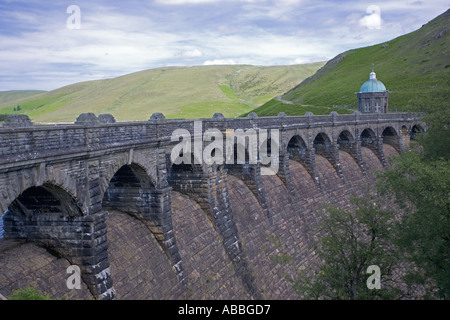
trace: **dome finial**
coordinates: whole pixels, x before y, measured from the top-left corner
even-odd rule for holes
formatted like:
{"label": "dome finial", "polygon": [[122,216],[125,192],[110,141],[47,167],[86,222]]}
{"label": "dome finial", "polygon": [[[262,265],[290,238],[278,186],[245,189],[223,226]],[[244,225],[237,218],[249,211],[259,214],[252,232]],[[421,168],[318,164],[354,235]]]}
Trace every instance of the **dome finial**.
{"label": "dome finial", "polygon": [[369,79],[377,80],[376,79],[376,73],[374,71],[374,65],[372,62],[372,70],[371,68],[372,72],[370,74]]}

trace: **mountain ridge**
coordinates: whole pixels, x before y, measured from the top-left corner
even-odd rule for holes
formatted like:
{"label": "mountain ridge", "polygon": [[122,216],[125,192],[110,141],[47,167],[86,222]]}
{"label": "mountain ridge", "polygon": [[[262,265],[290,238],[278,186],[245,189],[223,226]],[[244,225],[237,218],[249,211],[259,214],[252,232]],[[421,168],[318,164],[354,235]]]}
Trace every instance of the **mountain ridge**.
{"label": "mountain ridge", "polygon": [[249,65],[164,67],[140,71],[110,79],[95,80],[77,83],[32,96],[31,99],[22,99],[0,103],[0,114],[17,113],[14,109],[20,103],[20,113],[26,114],[35,122],[73,122],[79,114],[87,112],[102,113],[111,113],[118,121],[139,120],[148,120],[153,112],[162,112],[169,118],[193,118],[210,117],[218,111],[230,118],[251,110],[290,88],[312,74],[326,62],[319,62],[310,64],[278,66],[253,66]]}
{"label": "mountain ridge", "polygon": [[339,108],[332,108],[333,105],[343,106],[355,111],[357,107],[357,99],[355,94],[368,78],[373,63],[378,80],[382,81],[390,92],[389,102],[390,110],[407,111],[414,110],[424,103],[430,103],[448,105],[450,98],[449,85],[450,73],[450,42],[448,38],[450,27],[450,9],[449,9],[417,30],[385,42],[366,47],[349,50],[339,54],[329,61],[313,75],[307,78],[281,96],[281,100],[293,102],[291,106],[284,104],[279,100],[273,99],[252,111],[262,116],[276,115],[278,112],[286,110],[288,115],[303,115],[305,111],[317,111],[328,110],[341,112]]}

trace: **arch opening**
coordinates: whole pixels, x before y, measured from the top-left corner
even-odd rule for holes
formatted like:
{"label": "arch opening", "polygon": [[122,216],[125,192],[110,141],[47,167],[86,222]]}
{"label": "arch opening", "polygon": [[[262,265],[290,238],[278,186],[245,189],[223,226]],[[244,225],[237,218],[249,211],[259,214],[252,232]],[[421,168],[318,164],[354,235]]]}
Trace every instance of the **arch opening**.
{"label": "arch opening", "polygon": [[117,209],[120,211],[132,214],[136,214],[141,211],[153,207],[152,204],[155,201],[153,196],[155,189],[154,185],[144,169],[137,165],[132,164],[123,166],[119,169],[111,179],[103,197],[102,206],[104,208]]}
{"label": "arch opening", "polygon": [[326,157],[327,158],[329,158],[328,155],[330,151],[331,144],[331,140],[326,133],[322,132],[321,132],[316,135],[316,136],[313,142],[313,146],[315,150],[316,154],[322,155]]}
{"label": "arch opening", "polygon": [[307,154],[307,148],[306,144],[303,139],[299,136],[293,136],[288,143],[287,147],[287,151],[289,155],[289,158],[295,160],[299,160],[302,162],[304,162],[306,158]]}
{"label": "arch opening", "polygon": [[425,131],[423,127],[421,125],[417,124],[411,128],[411,130],[409,136],[410,136],[410,140],[414,140],[413,141],[420,139],[424,135]]}
{"label": "arch opening", "polygon": [[376,149],[376,143],[377,139],[376,135],[372,129],[368,128],[365,128],[361,133],[360,138],[361,142],[361,146],[367,147],[371,149]]}
{"label": "arch opening", "polygon": [[47,183],[41,186],[34,186],[27,189],[18,196],[10,205],[7,211],[9,214],[25,216],[46,215],[55,215],[72,217],[83,215],[74,198],[64,190],[57,186]]}
{"label": "arch opening", "polygon": [[339,135],[337,141],[338,144],[341,145],[348,144],[356,142],[355,141],[352,135],[348,130],[343,130]]}
{"label": "arch opening", "polygon": [[399,152],[401,152],[401,149],[399,143],[398,135],[395,129],[391,127],[386,127],[383,131],[381,136],[382,138],[383,144],[386,144],[390,145]]}
{"label": "arch opening", "polygon": [[383,130],[382,135],[383,139],[385,137],[390,137],[397,136],[397,133],[394,128],[390,127],[387,127]]}
{"label": "arch opening", "polygon": [[[71,228],[83,219],[83,213],[76,200],[70,194],[60,187],[49,183],[45,183],[41,186],[32,186],[23,191],[8,207],[6,211],[1,217],[3,226],[3,230],[1,238],[14,239],[26,239],[42,243],[49,248],[52,247],[58,247],[53,240],[62,237],[61,233],[71,236],[76,233]],[[61,226],[67,227],[62,231]]]}

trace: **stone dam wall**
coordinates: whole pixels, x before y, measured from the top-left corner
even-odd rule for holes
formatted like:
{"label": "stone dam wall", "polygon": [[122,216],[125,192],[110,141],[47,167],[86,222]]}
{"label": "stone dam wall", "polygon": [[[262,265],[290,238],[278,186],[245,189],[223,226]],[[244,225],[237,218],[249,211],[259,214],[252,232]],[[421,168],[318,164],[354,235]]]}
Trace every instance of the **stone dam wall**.
{"label": "stone dam wall", "polygon": [[[299,270],[311,267],[316,259],[311,245],[321,237],[314,228],[321,219],[323,203],[346,207],[351,196],[364,194],[366,186],[374,182],[373,171],[384,169],[382,163],[371,148],[361,147],[361,154],[365,165],[366,175],[349,153],[338,150],[342,173],[341,178],[330,161],[323,156],[316,154],[315,168],[320,180],[320,189],[303,164],[293,160],[289,161],[293,190],[288,190],[278,175],[261,177],[267,208],[263,208],[247,184],[237,176],[229,172],[225,181],[233,218],[238,231],[249,274],[252,278],[253,297],[264,299],[298,299],[299,295],[293,289],[288,279],[295,279]],[[116,299],[251,299],[247,284],[243,282],[242,273],[238,274],[233,263],[225,250],[222,238],[210,217],[195,200],[185,194],[172,190],[170,194],[173,227],[182,264],[185,282],[180,282],[171,262],[148,227],[140,220],[129,214],[116,210],[106,211],[106,233],[108,241],[108,254]],[[69,274],[65,271],[71,263],[57,253],[30,242],[16,242],[0,249],[0,294],[7,296],[17,289],[32,286],[54,298],[95,299],[87,285],[82,282],[80,290],[69,290],[66,285]],[[383,148],[386,159],[399,153],[390,145],[384,143]],[[268,220],[267,209],[272,221]]]}

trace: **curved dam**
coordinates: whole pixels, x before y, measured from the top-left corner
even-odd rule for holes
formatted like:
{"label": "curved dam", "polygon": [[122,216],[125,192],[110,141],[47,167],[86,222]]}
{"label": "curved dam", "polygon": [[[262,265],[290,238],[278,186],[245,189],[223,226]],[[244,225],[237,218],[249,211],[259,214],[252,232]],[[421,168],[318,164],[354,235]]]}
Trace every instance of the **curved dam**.
{"label": "curved dam", "polygon": [[[291,280],[296,278],[301,269],[308,269],[317,260],[311,245],[321,237],[315,229],[323,213],[323,203],[342,207],[347,206],[350,197],[364,194],[364,186],[374,182],[373,171],[383,169],[383,164],[371,149],[361,146],[363,169],[348,152],[339,150],[341,175],[333,164],[322,155],[315,154],[315,167],[318,177],[318,184],[306,166],[294,160],[289,160],[292,189],[288,188],[280,176],[261,176],[263,190],[266,201],[264,205],[244,180],[230,172],[226,175],[226,188],[233,219],[236,226],[245,265],[251,280],[244,277],[236,269],[235,265],[224,247],[224,240],[210,214],[206,213],[199,201],[182,192],[171,190],[170,196],[173,230],[182,264],[183,281],[180,280],[167,253],[161,245],[161,240],[156,237],[144,223],[133,215],[116,210],[109,210],[106,215],[106,225],[108,244],[107,251],[116,299],[249,299],[255,296],[264,299],[298,299],[299,295],[292,288]],[[14,290],[31,286],[55,298],[84,299],[94,299],[93,295],[85,281],[81,281],[81,289],[69,290],[67,286],[69,274],[66,270],[72,263],[56,252],[30,242],[13,242],[0,246],[0,294],[10,296]],[[383,148],[386,159],[399,153],[391,146],[384,143]],[[249,292],[249,282],[255,292]]]}

